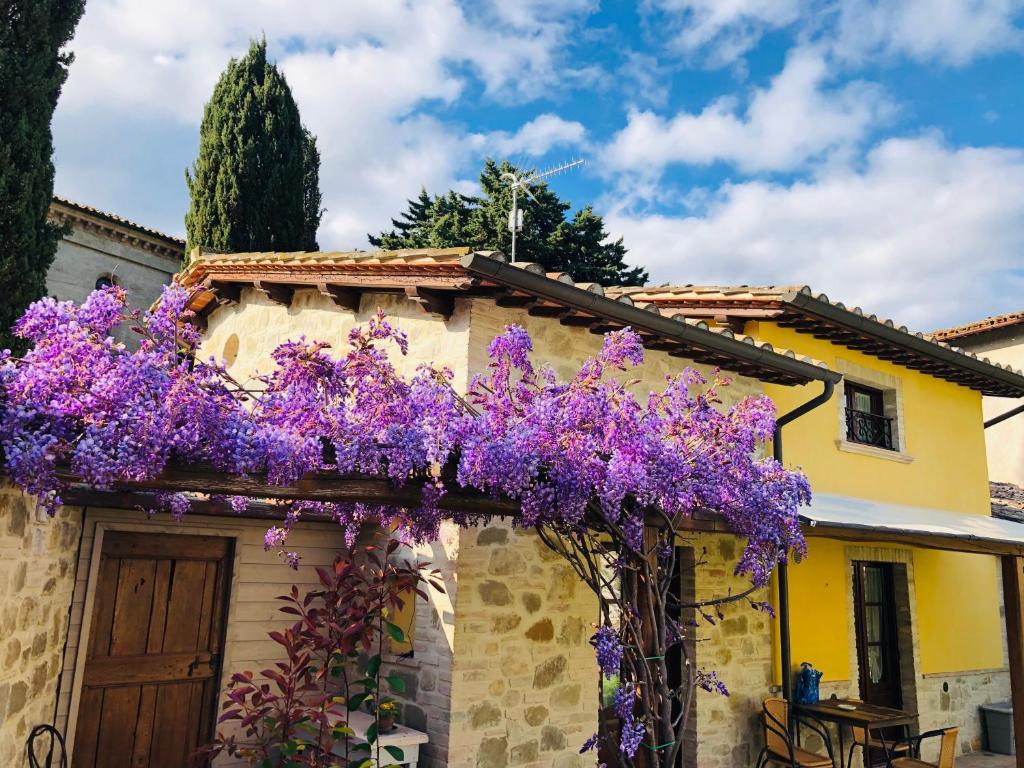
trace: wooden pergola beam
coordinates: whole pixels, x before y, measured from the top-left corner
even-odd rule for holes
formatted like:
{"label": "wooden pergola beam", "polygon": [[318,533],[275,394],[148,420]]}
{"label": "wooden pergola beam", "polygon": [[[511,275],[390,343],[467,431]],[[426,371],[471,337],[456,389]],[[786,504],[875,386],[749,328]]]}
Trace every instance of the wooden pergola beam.
{"label": "wooden pergola beam", "polygon": [[1005,555],[1002,558],[1002,568],[1006,632],[1010,675],[1016,762],[1017,768],[1024,768],[1024,557]]}

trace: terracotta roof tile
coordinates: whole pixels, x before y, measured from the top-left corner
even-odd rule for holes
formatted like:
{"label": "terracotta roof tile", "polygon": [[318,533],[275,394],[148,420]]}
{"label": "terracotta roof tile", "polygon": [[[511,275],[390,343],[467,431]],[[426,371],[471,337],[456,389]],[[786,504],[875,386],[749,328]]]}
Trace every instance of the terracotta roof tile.
{"label": "terracotta roof tile", "polygon": [[995,330],[1024,324],[1024,310],[1000,315],[991,316],[970,323],[934,331],[929,335],[934,339],[943,341],[967,337]]}

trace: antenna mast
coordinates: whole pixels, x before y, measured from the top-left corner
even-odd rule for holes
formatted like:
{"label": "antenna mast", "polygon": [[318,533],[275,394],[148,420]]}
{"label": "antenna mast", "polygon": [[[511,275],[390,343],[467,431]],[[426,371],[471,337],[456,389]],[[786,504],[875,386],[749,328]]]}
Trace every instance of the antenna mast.
{"label": "antenna mast", "polygon": [[510,262],[515,264],[516,258],[516,248],[517,232],[522,229],[523,221],[523,212],[519,209],[518,200],[518,194],[520,190],[530,197],[534,202],[538,202],[528,186],[548,177],[556,175],[585,163],[585,159],[578,159],[544,171],[517,175],[511,172],[504,173],[501,178],[507,181],[512,191],[512,208],[510,212],[508,226],[512,235]]}

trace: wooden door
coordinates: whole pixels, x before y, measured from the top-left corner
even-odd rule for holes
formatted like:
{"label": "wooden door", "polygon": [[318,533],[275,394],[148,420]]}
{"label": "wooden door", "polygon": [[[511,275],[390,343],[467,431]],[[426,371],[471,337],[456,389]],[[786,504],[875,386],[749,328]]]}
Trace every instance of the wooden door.
{"label": "wooden door", "polygon": [[897,709],[903,707],[893,571],[892,563],[854,562],[854,577],[855,614],[861,697],[868,703]]}
{"label": "wooden door", "polygon": [[73,750],[74,768],[118,768],[124,767],[183,768],[192,750],[209,740],[216,717],[216,703],[232,548],[232,540],[218,537],[118,532],[104,533]]}

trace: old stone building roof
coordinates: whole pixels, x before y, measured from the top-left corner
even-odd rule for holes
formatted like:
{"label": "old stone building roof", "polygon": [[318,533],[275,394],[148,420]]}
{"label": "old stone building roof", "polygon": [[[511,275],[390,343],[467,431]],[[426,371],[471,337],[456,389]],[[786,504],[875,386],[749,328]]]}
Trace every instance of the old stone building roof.
{"label": "old stone building roof", "polygon": [[456,297],[490,296],[501,306],[521,307],[534,316],[548,317],[564,325],[585,327],[598,334],[628,326],[640,333],[647,347],[768,382],[799,385],[814,380],[838,381],[840,377],[817,361],[691,317],[669,307],[623,295],[609,296],[598,283],[576,283],[565,273],[548,273],[539,265],[520,262],[511,265],[500,252],[474,252],[467,248],[384,251],[215,254],[194,250],[181,282],[199,288],[191,306],[201,317],[220,303],[238,301],[242,287],[254,287],[281,304],[289,304],[296,288],[315,288],[339,305],[356,308],[362,291],[402,293],[429,312],[450,317]]}
{"label": "old stone building roof", "polygon": [[653,304],[664,309],[673,309],[690,317],[703,318],[738,330],[749,320],[768,321],[885,360],[995,396],[1024,397],[1024,373],[952,345],[940,338],[913,331],[888,319],[867,313],[859,307],[849,307],[805,286],[746,286],[661,285],[639,288],[627,287],[607,289],[608,296],[629,298],[635,302]]}
{"label": "old stone building roof", "polygon": [[50,208],[50,219],[59,223],[67,222],[78,228],[100,232],[104,235],[179,261],[183,258],[185,251],[185,241],[179,238],[94,207],[55,195]]}

